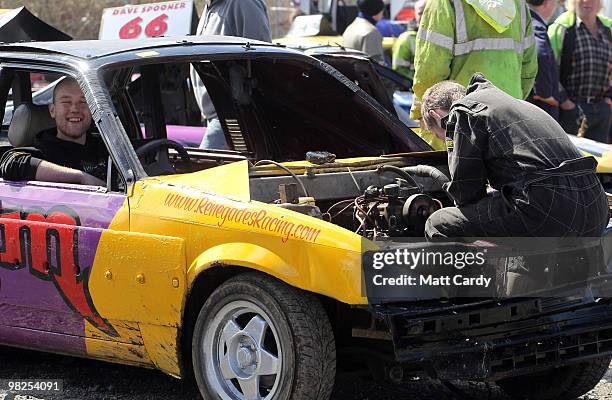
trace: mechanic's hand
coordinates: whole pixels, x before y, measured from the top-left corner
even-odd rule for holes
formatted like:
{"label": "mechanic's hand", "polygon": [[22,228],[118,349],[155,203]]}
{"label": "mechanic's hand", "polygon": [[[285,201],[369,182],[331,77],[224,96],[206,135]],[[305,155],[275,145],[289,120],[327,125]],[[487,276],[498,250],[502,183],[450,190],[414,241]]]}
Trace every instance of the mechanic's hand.
{"label": "mechanic's hand", "polygon": [[551,96],[545,98],[539,97],[541,96],[534,95],[533,98],[534,100],[538,100],[543,102],[553,107],[559,107],[559,103],[555,98]]}
{"label": "mechanic's hand", "polygon": [[81,172],[80,180],[79,183],[85,185],[106,187],[106,182],[105,182],[98,178],[94,176],[84,172]]}
{"label": "mechanic's hand", "polygon": [[561,109],[566,111],[574,109],[576,106],[576,104],[569,99],[566,99],[560,106]]}

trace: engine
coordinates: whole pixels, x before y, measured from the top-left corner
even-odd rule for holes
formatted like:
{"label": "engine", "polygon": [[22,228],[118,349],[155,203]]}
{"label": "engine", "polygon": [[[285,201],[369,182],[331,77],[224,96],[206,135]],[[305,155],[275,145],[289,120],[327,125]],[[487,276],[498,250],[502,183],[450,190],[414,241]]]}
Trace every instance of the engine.
{"label": "engine", "polygon": [[396,183],[386,185],[382,188],[368,187],[363,195],[355,199],[354,218],[358,225],[356,232],[368,238],[375,238],[380,235],[393,237],[402,236],[422,236],[424,232],[424,226],[429,216],[434,212],[442,208],[441,202],[426,194],[415,192],[409,187],[405,187],[405,181],[398,178]]}
{"label": "engine", "polygon": [[[430,215],[443,207],[442,202],[429,194],[423,192],[424,188],[407,170],[398,167],[385,165],[378,168],[376,173],[395,175],[394,181],[381,186],[373,185],[368,186],[361,195],[347,202],[352,213],[352,229],[363,236],[372,239],[384,237],[423,237],[425,224]],[[413,169],[412,172],[428,177],[439,170],[430,167],[426,168],[421,167],[419,171]],[[338,214],[332,214],[329,209],[324,215],[332,222]],[[332,208],[345,202],[340,202],[333,205]],[[343,225],[346,225],[346,214],[345,221]]]}
{"label": "engine", "polygon": [[[357,171],[318,173],[308,176],[258,177],[251,180],[251,191],[254,198],[275,203],[282,207],[323,219],[353,231],[369,239],[377,240],[387,237],[423,237],[425,224],[429,216],[449,202],[442,186],[449,180],[444,173],[437,168],[427,165],[400,167],[392,165],[380,165],[371,169]],[[280,198],[270,197],[270,193],[280,194]]]}

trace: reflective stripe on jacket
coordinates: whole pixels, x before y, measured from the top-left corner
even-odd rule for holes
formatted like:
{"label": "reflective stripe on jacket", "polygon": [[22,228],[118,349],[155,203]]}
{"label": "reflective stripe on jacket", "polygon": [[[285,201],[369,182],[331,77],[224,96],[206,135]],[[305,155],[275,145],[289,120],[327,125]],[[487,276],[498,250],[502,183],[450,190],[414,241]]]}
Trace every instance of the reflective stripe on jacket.
{"label": "reflective stripe on jacket", "polygon": [[[420,100],[427,88],[438,82],[450,79],[466,85],[474,73],[481,72],[496,86],[516,98],[525,99],[531,91],[537,72],[537,57],[530,14],[525,0],[511,0],[483,1],[477,12],[474,5],[481,2],[474,0],[469,3],[464,0],[429,0],[425,9],[417,36],[416,47],[414,87],[415,97]],[[411,118],[419,119],[421,115],[417,100],[411,111]],[[494,14],[488,6],[499,3],[499,8]],[[508,11],[510,6],[514,7],[515,15]],[[488,14],[488,19],[483,19],[483,13]]]}

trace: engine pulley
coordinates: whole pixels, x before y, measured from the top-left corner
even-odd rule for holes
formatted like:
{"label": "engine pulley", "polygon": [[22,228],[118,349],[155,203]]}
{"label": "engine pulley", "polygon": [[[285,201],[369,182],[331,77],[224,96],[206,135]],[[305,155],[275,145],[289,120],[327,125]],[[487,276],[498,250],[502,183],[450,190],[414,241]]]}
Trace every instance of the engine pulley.
{"label": "engine pulley", "polygon": [[416,232],[424,232],[424,227],[427,220],[431,214],[442,208],[441,203],[437,200],[426,194],[413,194],[405,201],[403,208],[402,216],[405,223],[406,224],[413,227]]}

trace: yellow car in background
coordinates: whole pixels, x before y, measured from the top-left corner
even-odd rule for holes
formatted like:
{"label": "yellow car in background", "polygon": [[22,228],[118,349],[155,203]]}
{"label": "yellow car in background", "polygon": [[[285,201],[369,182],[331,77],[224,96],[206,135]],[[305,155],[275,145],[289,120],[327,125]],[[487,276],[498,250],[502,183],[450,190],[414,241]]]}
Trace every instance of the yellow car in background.
{"label": "yellow car in background", "polygon": [[[273,39],[273,43],[279,44],[294,48],[298,48],[301,46],[307,47],[322,46],[343,46],[342,35],[337,36],[289,36],[281,38]],[[390,53],[397,38],[393,37],[383,37],[383,49],[390,54]]]}

